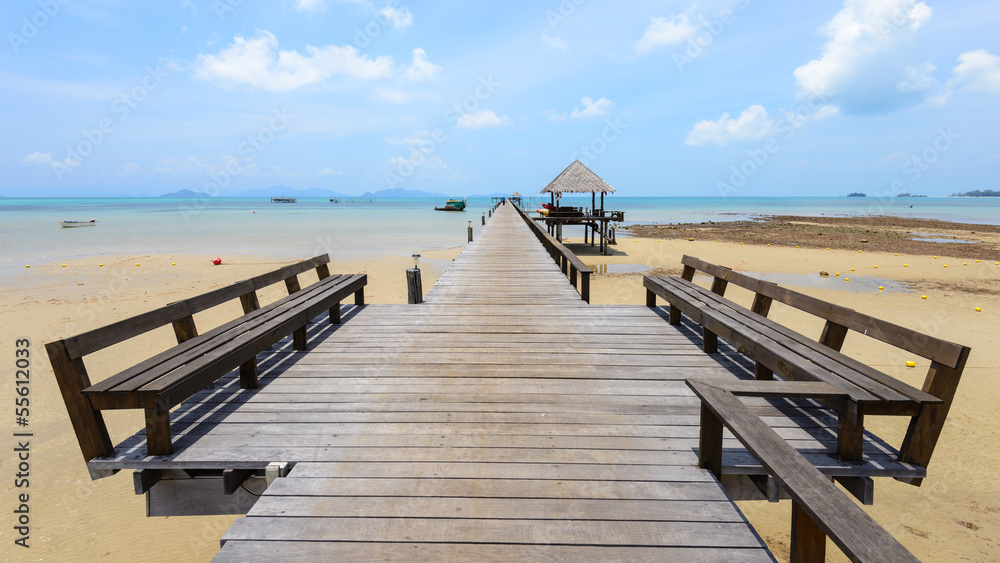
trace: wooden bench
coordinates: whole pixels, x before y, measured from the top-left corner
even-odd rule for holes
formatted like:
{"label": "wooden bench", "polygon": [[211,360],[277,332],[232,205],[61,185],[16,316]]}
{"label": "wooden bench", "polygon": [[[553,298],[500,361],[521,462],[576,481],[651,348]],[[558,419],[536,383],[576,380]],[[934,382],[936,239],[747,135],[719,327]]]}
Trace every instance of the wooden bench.
{"label": "wooden bench", "polygon": [[[331,323],[340,323],[340,302],[353,293],[356,305],[363,305],[367,275],[331,275],[328,268],[329,258],[326,254],[304,261],[72,337],[46,344],[46,349],[85,460],[112,455],[114,449],[100,410],[140,408],[145,410],[147,455],[165,455],[171,453],[170,409],[238,367],[242,388],[257,388],[256,355],[291,334],[295,350],[306,350],[306,324],[323,311],[329,311]],[[91,383],[82,359],[87,355],[166,325],[173,325],[178,345],[95,384]],[[234,299],[240,300],[245,315],[199,335],[194,322],[194,314]],[[262,308],[256,291],[283,280],[289,295]],[[297,275],[314,268],[320,281],[301,289]]]}
{"label": "wooden bench", "polygon": [[[684,268],[681,277],[646,276],[647,306],[656,307],[656,296],[670,303],[669,323],[679,325],[682,311],[703,328],[703,350],[715,354],[719,335],[756,361],[755,378],[768,381],[776,373],[788,380],[824,381],[847,394],[847,400],[838,405],[827,404],[839,414],[837,454],[844,460],[861,460],[864,417],[868,415],[911,416],[909,427],[899,451],[899,460],[926,468],[946,418],[969,353],[969,348],[927,335],[830,303],[685,255],[682,260]],[[839,352],[849,329],[932,361],[923,388],[917,389]],[[824,319],[825,325],[818,342],[766,318],[773,300]],[[722,297],[730,282],[754,292],[755,297],[750,310]],[[714,277],[710,291],[691,282],[697,270]],[[922,479],[913,478],[906,481],[919,486]]]}
{"label": "wooden bench", "polygon": [[852,561],[914,562],[918,560],[865,512],[746,406],[736,395],[770,396],[823,397],[838,400],[846,398],[846,394],[831,385],[819,382],[736,382],[732,387],[709,380],[686,380],[687,384],[701,400],[701,430],[699,444],[699,465],[712,471],[716,478],[721,478],[723,427],[727,428],[782,486],[792,498],[791,562],[796,563],[825,561],[826,537],[830,537]]}

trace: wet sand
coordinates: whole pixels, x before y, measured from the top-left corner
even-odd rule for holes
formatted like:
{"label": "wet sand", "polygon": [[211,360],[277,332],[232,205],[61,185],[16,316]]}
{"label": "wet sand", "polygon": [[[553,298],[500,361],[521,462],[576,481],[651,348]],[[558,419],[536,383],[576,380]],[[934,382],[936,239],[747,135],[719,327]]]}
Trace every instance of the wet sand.
{"label": "wet sand", "polygon": [[[603,257],[580,245],[573,245],[587,264],[677,273],[683,253],[740,270],[800,275],[803,281],[823,270],[855,278],[874,276],[911,285],[912,292],[860,291],[845,281],[843,287],[795,287],[819,298],[842,303],[869,314],[972,347],[972,355],[923,487],[917,488],[886,479],[875,481],[875,505],[865,509],[922,560],[995,560],[1000,554],[1000,480],[992,469],[1000,451],[1000,431],[995,414],[1000,392],[1000,321],[1000,300],[996,291],[974,292],[962,288],[998,288],[1000,268],[991,261],[944,253],[909,254],[901,250],[831,249],[772,243],[771,247],[720,238],[627,238],[621,235],[611,257]],[[0,328],[4,358],[13,358],[14,338],[30,337],[33,363],[32,397],[31,550],[4,543],[5,560],[206,561],[217,552],[219,539],[237,516],[146,518],[143,497],[133,494],[130,471],[96,481],[90,481],[44,352],[44,343],[113,322],[283,265],[272,261],[243,257],[236,263],[212,267],[203,256],[154,255],[105,258],[103,268],[90,259],[62,264],[36,264],[14,277],[0,296],[5,321]],[[405,303],[406,255],[374,261],[333,262],[330,271],[369,274],[366,297],[369,303]],[[95,382],[174,342],[168,328],[87,358],[87,366]],[[844,345],[844,352],[919,387],[928,364],[916,357],[917,368],[905,368],[898,354],[867,338],[851,334]],[[779,557],[787,557],[790,504],[740,503],[740,507]],[[644,304],[643,273],[597,274],[592,283],[593,303]],[[118,442],[143,426],[139,411],[112,411],[106,415],[111,436]],[[823,325],[811,317],[775,305],[771,317],[806,334],[818,336]],[[424,255],[421,265],[427,290],[460,248]],[[906,427],[902,419],[871,417],[867,427],[897,445]],[[221,324],[233,312],[219,307],[197,317],[199,328]],[[2,508],[9,520],[17,491],[9,479]],[[3,456],[0,472],[6,479],[15,473],[10,456]],[[727,295],[748,306],[752,296],[735,288]],[[0,415],[13,422],[12,400],[3,400]],[[280,288],[261,297],[265,303],[281,295]],[[831,543],[831,560],[845,560]],[[15,447],[8,430],[5,451]]]}

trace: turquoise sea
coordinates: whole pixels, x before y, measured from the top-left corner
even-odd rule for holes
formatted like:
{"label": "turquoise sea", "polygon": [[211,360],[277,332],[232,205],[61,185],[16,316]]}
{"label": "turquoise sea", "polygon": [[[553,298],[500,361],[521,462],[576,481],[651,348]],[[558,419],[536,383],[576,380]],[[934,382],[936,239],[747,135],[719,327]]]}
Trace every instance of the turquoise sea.
{"label": "turquoise sea", "polygon": [[[28,263],[41,263],[93,256],[134,255],[170,253],[230,256],[234,254],[264,255],[282,259],[301,258],[328,251],[334,258],[355,259],[455,247],[465,244],[468,220],[477,230],[492,201],[488,198],[470,198],[465,213],[434,212],[433,207],[444,203],[437,199],[388,199],[366,204],[332,203],[324,198],[300,199],[295,204],[273,204],[262,198],[219,198],[199,200],[156,198],[8,198],[0,199],[0,267],[8,273]],[[625,211],[626,223],[656,223],[736,220],[757,214],[830,215],[892,215],[1000,225],[1000,198],[739,198],[629,197],[609,196],[604,208]],[[59,220],[88,220],[92,218],[100,222],[95,227],[68,229],[58,227]],[[525,199],[525,206],[533,210],[549,200],[544,196]],[[564,205],[590,206],[590,198],[565,198]],[[567,231],[567,236],[582,236],[582,232]]]}

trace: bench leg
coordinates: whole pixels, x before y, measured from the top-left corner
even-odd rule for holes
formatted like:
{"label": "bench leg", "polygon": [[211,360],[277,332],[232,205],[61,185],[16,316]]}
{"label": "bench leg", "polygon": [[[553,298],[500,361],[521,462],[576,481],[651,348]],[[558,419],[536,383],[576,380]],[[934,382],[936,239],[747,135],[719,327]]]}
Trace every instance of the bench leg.
{"label": "bench leg", "polygon": [[699,447],[699,467],[709,469],[717,478],[721,478],[722,454],[723,424],[703,402],[701,408]]}
{"label": "bench leg", "polygon": [[255,357],[240,365],[240,387],[243,389],[253,389],[258,388],[258,367],[256,357]]}
{"label": "bench leg", "polygon": [[656,294],[647,288],[646,293],[646,306],[652,308],[656,308]]}
{"label": "bench leg", "polygon": [[861,460],[863,455],[863,423],[856,425],[843,416],[839,416],[838,429],[838,444],[837,449],[840,459],[854,461]]}
{"label": "bench leg", "polygon": [[669,312],[668,323],[671,325],[679,325],[681,322],[681,311],[678,307],[671,303],[669,307]]}
{"label": "bench leg", "polygon": [[340,304],[338,301],[334,306],[330,308],[329,312],[330,318],[330,324],[341,324],[341,313]]}
{"label": "bench leg", "polygon": [[84,458],[88,461],[94,458],[112,455],[114,450],[105,422],[100,412],[93,409],[90,400],[81,394],[82,390],[90,386],[90,380],[82,359],[71,359],[63,340],[46,344],[46,350],[50,359],[57,382]]}
{"label": "bench leg", "polygon": [[774,379],[773,371],[769,368],[760,362],[756,362],[755,367],[755,379],[761,381]]}
{"label": "bench leg", "polygon": [[360,306],[365,305],[364,293],[364,289],[362,286],[355,294],[355,305]]}
{"label": "bench leg", "polygon": [[826,534],[798,504],[793,501],[792,508],[791,540],[790,563],[821,563],[825,562],[826,542]]}
{"label": "bench leg", "polygon": [[293,349],[300,351],[304,351],[308,349],[307,342],[307,326],[305,325],[298,329],[293,332]]}
{"label": "bench leg", "polygon": [[168,455],[172,452],[170,426],[169,411],[164,412],[157,408],[146,408],[145,413],[147,444],[147,455]]}
{"label": "bench leg", "polygon": [[705,353],[712,354],[717,353],[718,349],[718,335],[708,330],[703,327],[703,349]]}

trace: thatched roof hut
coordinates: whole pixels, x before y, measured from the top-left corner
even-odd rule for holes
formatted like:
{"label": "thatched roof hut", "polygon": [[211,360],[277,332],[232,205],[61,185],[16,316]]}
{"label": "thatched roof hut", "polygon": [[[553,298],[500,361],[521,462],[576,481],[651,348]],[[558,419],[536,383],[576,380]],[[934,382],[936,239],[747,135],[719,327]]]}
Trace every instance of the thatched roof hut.
{"label": "thatched roof hut", "polygon": [[566,193],[588,193],[595,194],[614,193],[615,189],[608,184],[596,174],[578,160],[575,160],[540,192],[545,193],[561,194]]}

